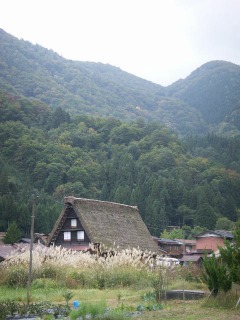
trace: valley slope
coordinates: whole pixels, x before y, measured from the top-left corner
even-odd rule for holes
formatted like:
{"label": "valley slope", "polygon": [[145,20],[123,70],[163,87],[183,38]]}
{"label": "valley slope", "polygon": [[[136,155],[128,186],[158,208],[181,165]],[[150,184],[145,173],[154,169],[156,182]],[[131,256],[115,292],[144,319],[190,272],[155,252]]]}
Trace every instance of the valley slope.
{"label": "valley slope", "polygon": [[239,135],[240,94],[238,89],[240,81],[240,67],[231,63],[220,61],[212,61],[195,70],[190,76],[167,87],[161,86],[135,76],[109,64],[75,61],[65,59],[53,51],[17,38],[0,29],[0,89],[16,95],[21,95],[31,99],[36,99],[45,103],[54,108],[60,107],[72,115],[84,114],[107,117],[114,117],[126,121],[142,118],[148,121],[155,120],[166,125],[181,135],[192,134],[204,134],[208,132],[216,132],[221,135],[234,136]]}

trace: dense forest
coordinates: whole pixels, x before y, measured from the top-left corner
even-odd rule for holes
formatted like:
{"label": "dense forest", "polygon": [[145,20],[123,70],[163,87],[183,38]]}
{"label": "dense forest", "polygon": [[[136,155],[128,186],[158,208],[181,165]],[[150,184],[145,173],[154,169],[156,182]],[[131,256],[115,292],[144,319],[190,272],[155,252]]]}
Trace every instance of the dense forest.
{"label": "dense forest", "polygon": [[158,236],[168,225],[187,226],[199,226],[214,229],[218,220],[224,217],[233,222],[239,220],[240,197],[240,139],[220,137],[212,134],[205,136],[189,136],[183,140],[167,127],[157,122],[147,122],[140,118],[132,122],[124,122],[115,118],[94,117],[83,115],[71,117],[67,112],[60,108],[53,110],[42,103],[11,95],[1,91],[0,96],[0,139],[1,155],[0,178],[0,230],[5,231],[11,222],[16,221],[24,234],[29,233],[32,204],[32,193],[36,195],[36,231],[45,233],[50,231],[63,206],[63,196],[68,195],[112,201],[138,206],[142,217],[152,234]]}
{"label": "dense forest", "polygon": [[189,228],[231,228],[240,218],[240,94],[238,89],[240,85],[240,67],[229,62],[215,61],[204,64],[185,79],[179,80],[166,88],[130,74],[110,65],[67,60],[52,51],[16,38],[0,28],[0,231],[5,231],[15,220],[23,235],[29,235],[31,215],[34,197],[36,215],[35,228],[37,232],[48,233],[63,207],[63,197],[67,195],[118,202],[138,206],[142,217],[152,235],[159,236],[169,225],[182,227],[189,232]]}

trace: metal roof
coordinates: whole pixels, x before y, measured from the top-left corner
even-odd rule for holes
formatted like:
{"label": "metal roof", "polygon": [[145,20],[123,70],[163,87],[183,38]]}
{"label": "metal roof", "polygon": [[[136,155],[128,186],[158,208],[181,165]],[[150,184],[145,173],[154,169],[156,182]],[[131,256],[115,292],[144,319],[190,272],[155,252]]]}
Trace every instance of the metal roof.
{"label": "metal roof", "polygon": [[231,231],[219,230],[214,230],[216,231],[208,230],[210,231],[206,231],[195,236],[197,238],[203,237],[208,234],[212,235],[213,236],[218,236],[222,238],[229,239],[227,240],[232,240],[233,238],[233,233]]}

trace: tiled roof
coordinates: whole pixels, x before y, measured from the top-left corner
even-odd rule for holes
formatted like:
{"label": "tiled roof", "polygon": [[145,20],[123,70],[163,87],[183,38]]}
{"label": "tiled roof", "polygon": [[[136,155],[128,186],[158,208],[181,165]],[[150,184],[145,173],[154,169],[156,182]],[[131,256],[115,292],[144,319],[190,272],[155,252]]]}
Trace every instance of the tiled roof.
{"label": "tiled roof", "polygon": [[175,239],[176,240],[170,239],[160,238],[159,237],[158,242],[163,243],[177,245],[183,245],[183,242],[181,241],[179,241]]}
{"label": "tiled roof", "polygon": [[0,245],[0,261],[5,260],[7,256],[11,254],[11,252],[12,252],[16,249],[13,245],[7,244],[3,245]]}
{"label": "tiled roof", "polygon": [[233,233],[231,231],[219,230],[214,230],[216,231],[208,230],[210,231],[206,231],[195,236],[197,238],[203,237],[207,235],[207,234],[215,236],[220,236],[218,237],[224,238],[229,240],[233,239]]}
{"label": "tiled roof", "polygon": [[189,240],[191,239],[174,239],[176,240],[183,243],[184,244],[192,245],[196,245],[196,240],[191,240],[193,239]]}
{"label": "tiled roof", "polygon": [[193,254],[191,255],[183,255],[183,257],[179,260],[182,262],[197,262],[204,256],[200,254]]}
{"label": "tiled roof", "polygon": [[[10,244],[8,244],[0,245],[0,261],[2,261],[6,259],[7,257],[13,253],[21,253],[27,251],[25,250],[30,250],[30,244],[28,243],[16,243],[12,245]],[[33,244],[33,250],[38,246],[46,247],[44,245],[40,244]]]}

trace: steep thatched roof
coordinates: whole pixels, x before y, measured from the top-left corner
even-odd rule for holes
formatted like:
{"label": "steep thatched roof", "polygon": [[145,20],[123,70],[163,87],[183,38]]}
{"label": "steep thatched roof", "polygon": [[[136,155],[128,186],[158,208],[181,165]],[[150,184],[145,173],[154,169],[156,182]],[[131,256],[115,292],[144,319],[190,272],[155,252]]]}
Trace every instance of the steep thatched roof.
{"label": "steep thatched roof", "polygon": [[158,248],[142,219],[140,215],[137,207],[117,203],[101,201],[89,199],[70,197],[65,197],[65,203],[66,207],[61,213],[50,235],[48,243],[49,245],[55,233],[68,205],[72,206],[78,217],[92,244],[99,243],[108,248],[112,248],[117,246],[121,249],[130,248],[138,248],[144,251],[158,252]]}

